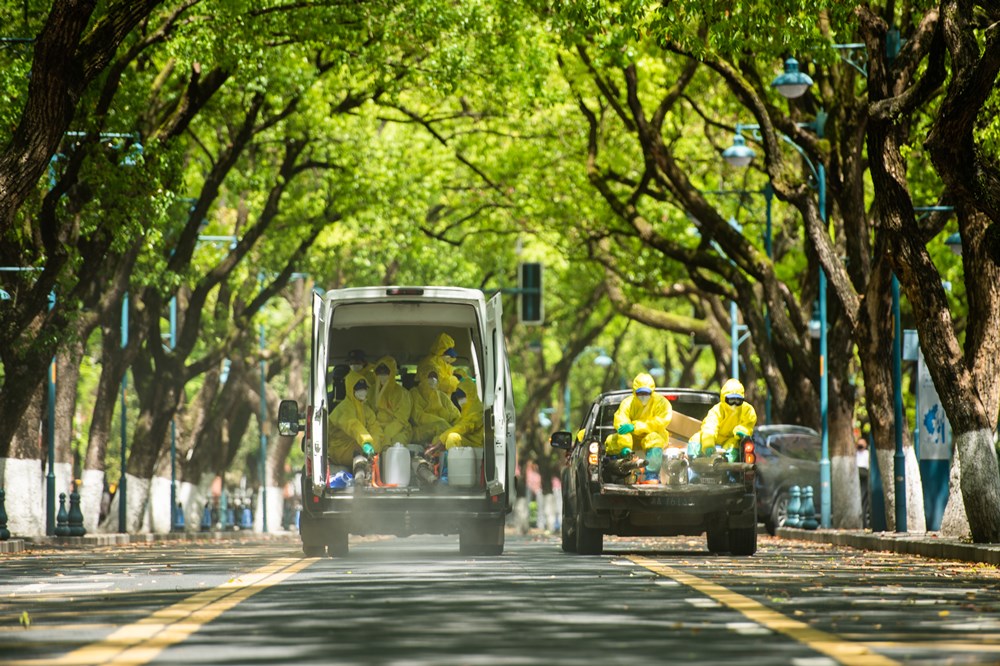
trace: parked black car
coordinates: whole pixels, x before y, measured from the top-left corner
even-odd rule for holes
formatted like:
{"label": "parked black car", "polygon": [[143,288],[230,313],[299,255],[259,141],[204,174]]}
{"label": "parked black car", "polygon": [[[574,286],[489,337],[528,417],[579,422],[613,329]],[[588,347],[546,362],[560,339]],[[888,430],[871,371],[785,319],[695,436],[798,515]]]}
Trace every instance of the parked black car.
{"label": "parked black car", "polygon": [[773,424],[769,425],[759,425],[754,429],[753,436],[757,458],[757,512],[769,533],[773,535],[777,527],[784,525],[788,517],[789,489],[793,486],[812,486],[814,490],[814,501],[819,502],[821,438],[817,431],[806,426]]}
{"label": "parked black car", "polygon": [[[661,474],[660,482],[645,483],[625,480],[617,472],[621,458],[605,456],[604,441],[613,431],[613,414],[630,391],[613,391],[599,396],[592,405],[583,427],[583,436],[579,439],[566,431],[553,433],[551,446],[568,451],[568,463],[562,478],[563,509],[562,526],[562,549],[580,554],[601,554],[604,534],[627,536],[665,536],[706,534],[708,551],[715,553],[727,552],[741,556],[753,555],[757,549],[754,451],[748,439],[738,462],[729,463],[719,456],[684,459],[683,465],[690,465],[690,476],[685,466],[683,475]],[[718,400],[718,393],[683,389],[656,389],[670,400],[675,414],[669,430],[684,444],[688,438],[678,431],[684,423],[695,431],[708,411]]]}

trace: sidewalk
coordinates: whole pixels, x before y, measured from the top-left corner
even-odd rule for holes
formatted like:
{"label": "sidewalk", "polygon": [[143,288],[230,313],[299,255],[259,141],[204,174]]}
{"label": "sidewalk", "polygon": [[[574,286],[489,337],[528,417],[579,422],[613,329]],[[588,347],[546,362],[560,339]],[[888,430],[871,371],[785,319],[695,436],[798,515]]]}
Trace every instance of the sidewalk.
{"label": "sidewalk", "polygon": [[941,559],[983,563],[1000,566],[1000,544],[972,544],[958,539],[943,537],[934,532],[920,533],[873,532],[866,530],[846,530],[824,529],[808,530],[796,528],[782,527],[777,529],[776,536],[782,538],[844,546],[865,550],[882,551]]}
{"label": "sidewalk", "polygon": [[78,537],[64,537],[44,536],[25,538],[12,538],[6,541],[0,541],[0,554],[9,553],[18,553],[38,548],[62,547],[67,548],[76,548],[174,541],[213,541],[245,538],[264,539],[286,538],[292,536],[298,539],[298,531],[277,531],[264,534],[248,530],[234,531],[179,532],[158,534],[148,533],[133,534],[103,533]]}

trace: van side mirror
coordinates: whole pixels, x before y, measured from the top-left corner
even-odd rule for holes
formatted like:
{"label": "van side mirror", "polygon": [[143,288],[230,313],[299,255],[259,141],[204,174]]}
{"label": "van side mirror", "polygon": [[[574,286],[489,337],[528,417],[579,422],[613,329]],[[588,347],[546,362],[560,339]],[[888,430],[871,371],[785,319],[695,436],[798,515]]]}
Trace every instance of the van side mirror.
{"label": "van side mirror", "polygon": [[285,436],[294,436],[304,429],[299,420],[299,415],[297,402],[293,400],[282,400],[279,405],[278,416],[278,430],[280,435]]}
{"label": "van side mirror", "polygon": [[549,441],[552,448],[568,450],[573,447],[573,434],[567,431],[557,431],[551,435]]}

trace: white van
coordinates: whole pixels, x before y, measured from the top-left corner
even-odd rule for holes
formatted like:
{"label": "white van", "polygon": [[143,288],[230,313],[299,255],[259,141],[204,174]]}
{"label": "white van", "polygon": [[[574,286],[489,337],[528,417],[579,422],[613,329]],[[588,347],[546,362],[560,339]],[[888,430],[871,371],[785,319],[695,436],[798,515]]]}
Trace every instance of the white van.
{"label": "white van", "polygon": [[[505,515],[510,512],[515,468],[515,416],[502,322],[502,307],[499,293],[487,301],[481,291],[467,288],[426,286],[422,287],[366,287],[314,292],[309,397],[303,412],[295,401],[283,400],[279,409],[279,431],[285,436],[304,431],[303,509],[299,521],[304,553],[308,556],[343,556],[348,552],[348,534],[458,534],[462,554],[500,555],[503,551]],[[474,474],[470,471],[465,482],[448,484],[446,476],[429,484],[413,475],[407,484],[379,484],[377,471],[386,464],[387,450],[374,461],[374,482],[354,484],[348,469],[331,464],[327,456],[330,411],[343,396],[335,383],[346,367],[349,351],[362,349],[369,363],[386,354],[394,357],[400,369],[399,382],[409,387],[412,370],[430,351],[441,332],[455,339],[456,367],[462,367],[473,377],[483,408],[484,444],[469,464],[477,465]],[[416,460],[423,443],[405,442]]]}

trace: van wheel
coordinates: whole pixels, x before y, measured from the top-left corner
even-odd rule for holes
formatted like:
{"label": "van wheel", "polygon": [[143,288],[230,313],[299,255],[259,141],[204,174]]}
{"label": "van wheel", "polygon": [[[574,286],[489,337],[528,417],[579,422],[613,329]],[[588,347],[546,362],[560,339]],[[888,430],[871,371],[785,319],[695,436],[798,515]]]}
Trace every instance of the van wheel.
{"label": "van wheel", "polygon": [[504,519],[485,519],[465,526],[459,532],[459,548],[462,555],[498,556],[502,554],[505,542]]}
{"label": "van wheel", "polygon": [[299,526],[302,543],[302,550],[305,557],[321,557],[325,555],[326,548],[316,520],[315,521],[304,512],[300,516]]}
{"label": "van wheel", "polygon": [[733,528],[729,530],[729,551],[736,556],[749,556],[754,555],[757,549],[757,532],[755,527],[749,527],[745,528]]}
{"label": "van wheel", "polygon": [[578,506],[576,512],[575,524],[576,540],[576,552],[581,555],[600,555],[603,551],[603,533],[598,529],[591,528],[586,525],[582,513],[582,509]]}
{"label": "van wheel", "polygon": [[348,533],[343,527],[334,527],[329,535],[326,546],[327,552],[329,557],[345,557],[349,554]]}
{"label": "van wheel", "polygon": [[726,529],[709,529],[706,534],[707,547],[710,552],[716,554],[728,551],[730,546],[729,537]]}

